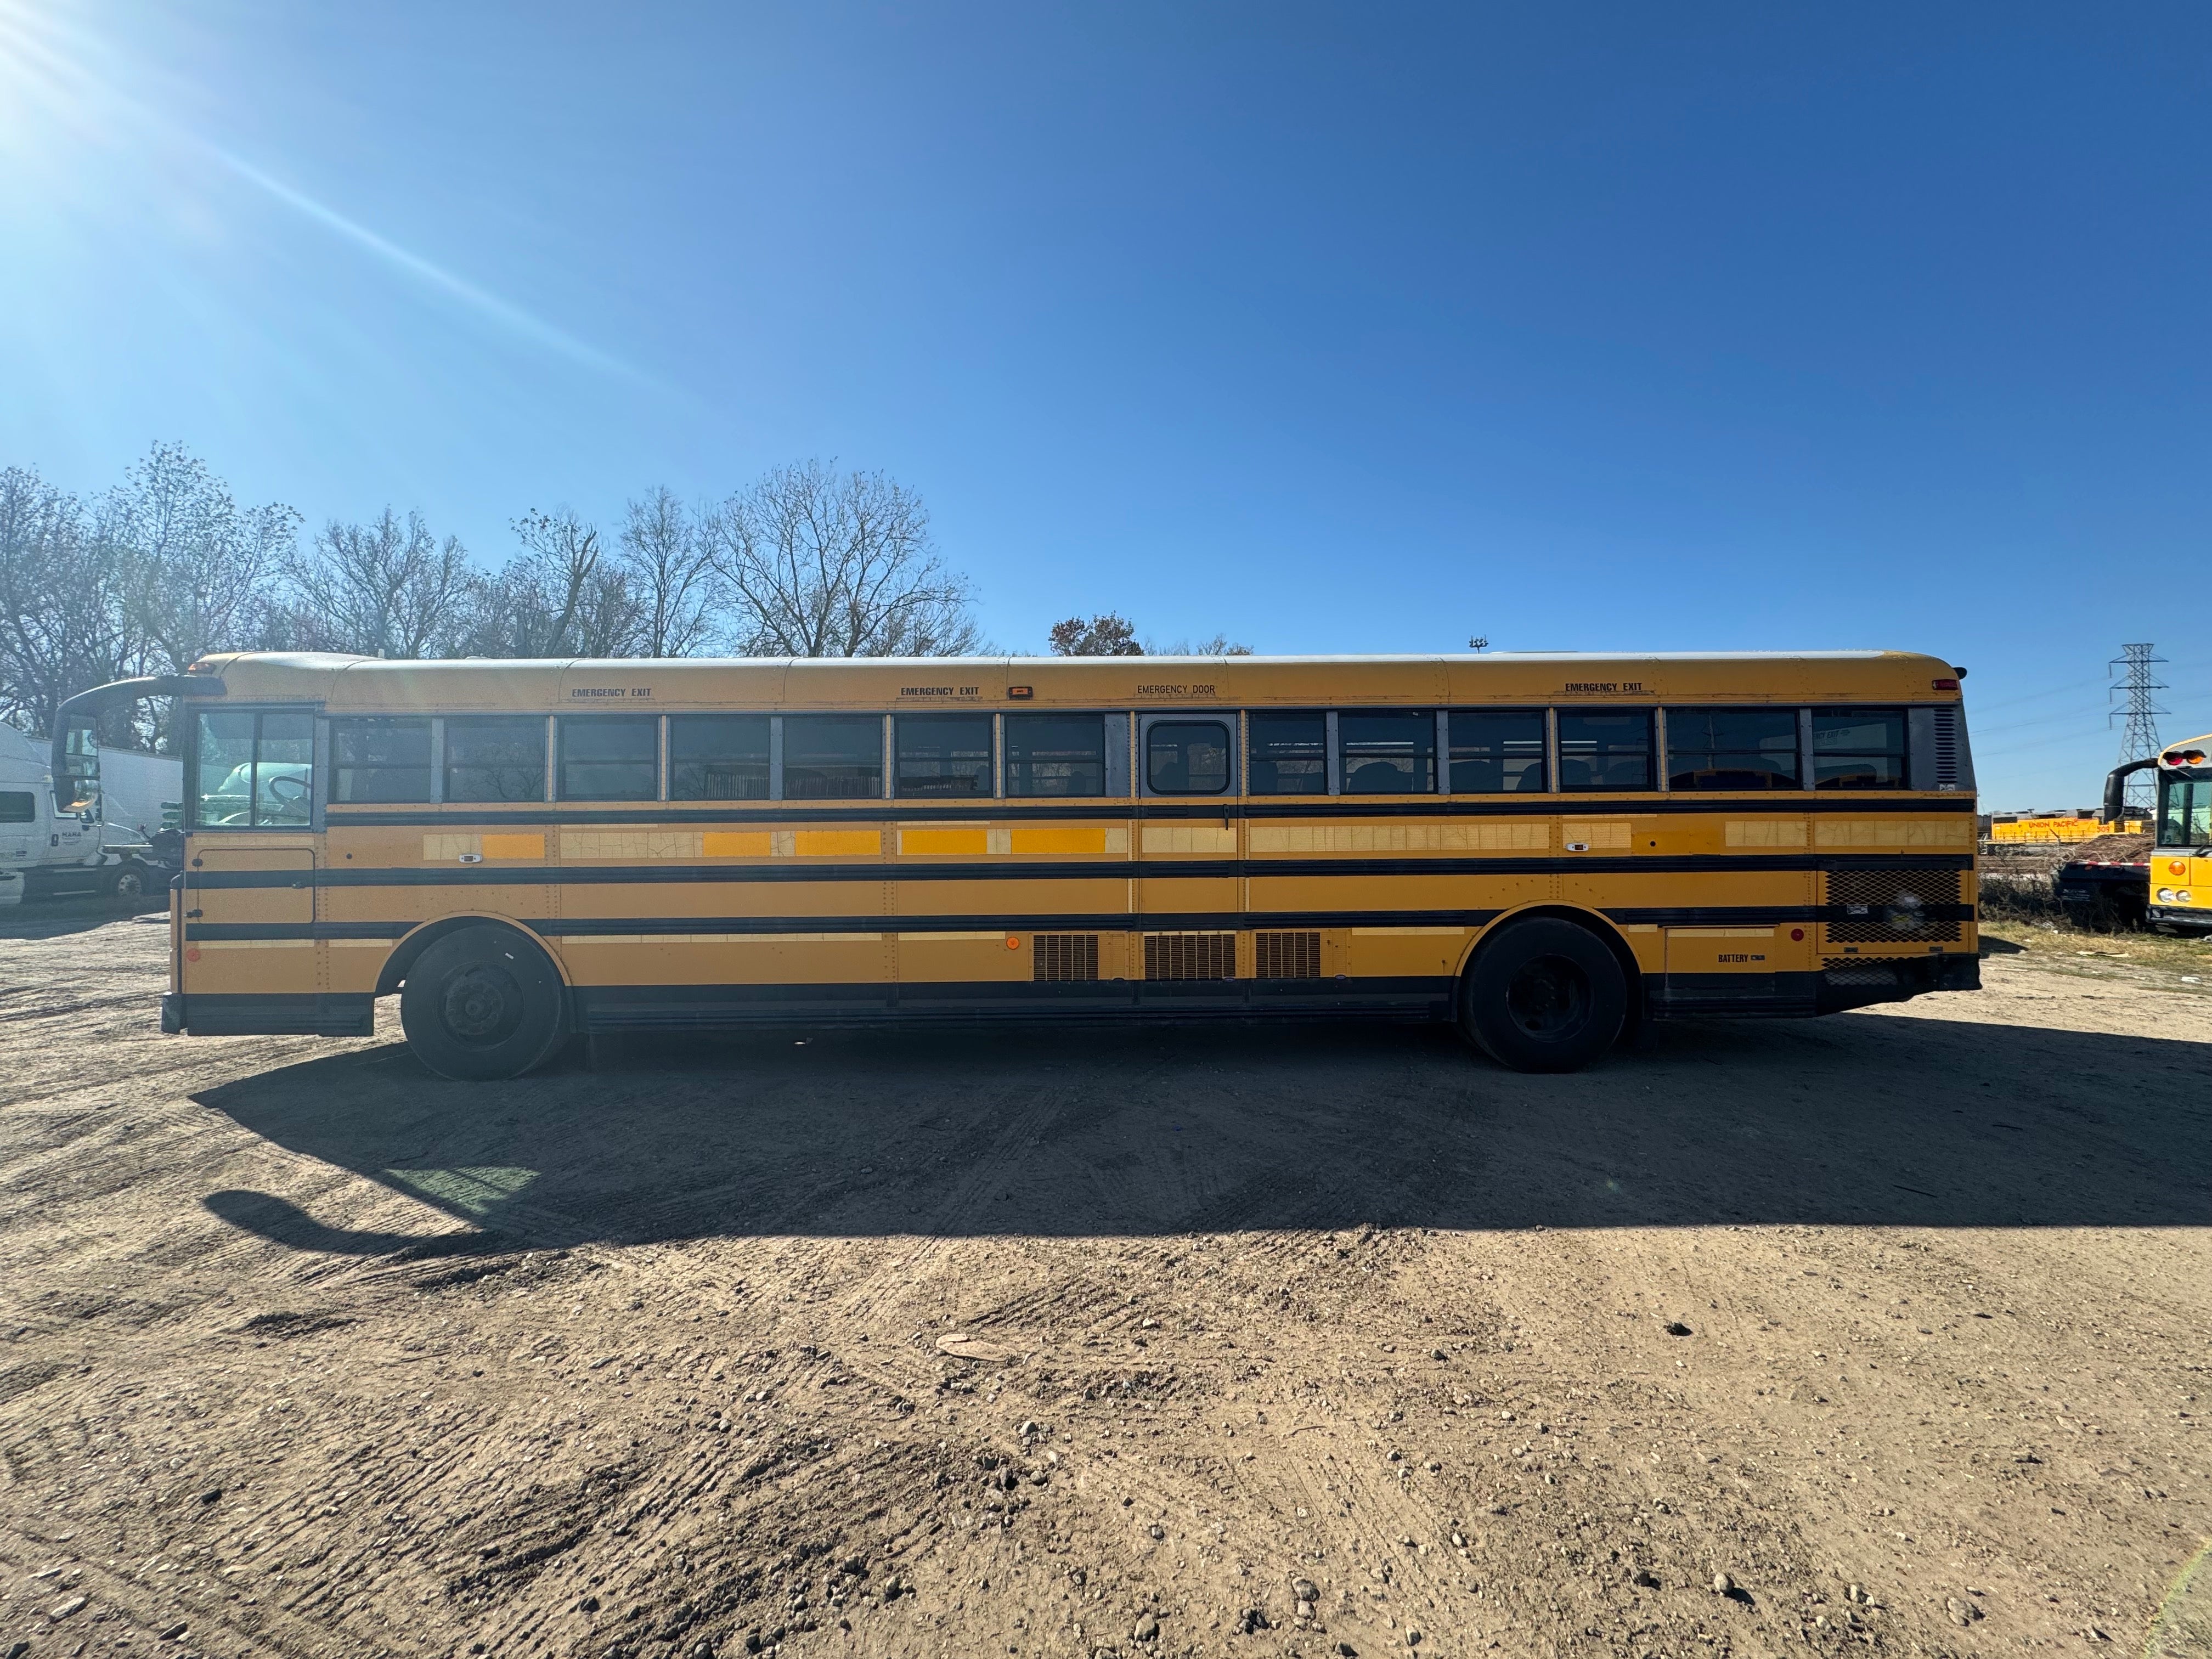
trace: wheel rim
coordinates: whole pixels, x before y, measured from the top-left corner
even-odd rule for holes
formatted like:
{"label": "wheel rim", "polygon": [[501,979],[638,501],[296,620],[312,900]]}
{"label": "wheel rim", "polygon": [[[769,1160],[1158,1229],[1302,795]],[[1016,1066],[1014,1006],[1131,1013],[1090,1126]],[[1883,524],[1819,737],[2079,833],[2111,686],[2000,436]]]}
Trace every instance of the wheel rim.
{"label": "wheel rim", "polygon": [[139,878],[134,874],[125,874],[118,878],[116,890],[119,896],[128,899],[137,899],[143,895],[143,884]]}
{"label": "wheel rim", "polygon": [[457,1041],[476,1047],[492,1046],[510,1037],[521,1024],[525,1000],[520,986],[504,969],[492,964],[474,964],[450,976],[445,984],[442,1002],[443,1024]]}
{"label": "wheel rim", "polygon": [[1558,1041],[1572,1036],[1589,1021],[1594,999],[1589,976],[1579,965],[1564,957],[1543,956],[1530,960],[1516,970],[1508,986],[1505,999],[1508,1015],[1520,1031],[1540,1041]]}

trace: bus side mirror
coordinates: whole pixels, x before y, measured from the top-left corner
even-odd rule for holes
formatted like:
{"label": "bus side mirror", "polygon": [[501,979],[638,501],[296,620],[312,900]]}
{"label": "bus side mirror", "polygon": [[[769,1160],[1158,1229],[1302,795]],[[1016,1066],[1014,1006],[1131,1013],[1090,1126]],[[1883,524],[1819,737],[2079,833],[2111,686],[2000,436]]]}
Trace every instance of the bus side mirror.
{"label": "bus side mirror", "polygon": [[2108,824],[2118,824],[2123,821],[2125,807],[2125,781],[2135,773],[2157,764],[2153,757],[2128,763],[2112,770],[2107,775],[2102,809],[2103,822]]}

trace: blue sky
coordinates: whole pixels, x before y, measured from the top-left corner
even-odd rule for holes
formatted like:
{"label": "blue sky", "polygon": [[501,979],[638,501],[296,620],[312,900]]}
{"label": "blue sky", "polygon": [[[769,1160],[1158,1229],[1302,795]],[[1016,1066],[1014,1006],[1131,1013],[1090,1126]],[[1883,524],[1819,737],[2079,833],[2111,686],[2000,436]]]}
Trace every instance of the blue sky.
{"label": "blue sky", "polygon": [[1058,616],[1116,607],[1164,638],[1224,630],[1264,650],[1450,651],[1480,632],[1501,648],[1920,647],[1966,665],[1986,799],[1998,807],[2088,804],[2112,757],[2104,666],[2124,641],[2154,640],[2171,659],[2168,738],[2212,727],[2212,648],[2201,620],[2212,558],[2212,14],[2201,7],[1097,6],[100,5],[0,0],[0,459],[90,490],[161,438],[182,439],[251,498],[290,501],[313,522],[413,506],[495,562],[521,509],[563,503],[604,520],[649,485],[719,498],[775,462],[817,455],[889,471],[926,497],[943,551],[976,580],[994,641],[1036,650]]}

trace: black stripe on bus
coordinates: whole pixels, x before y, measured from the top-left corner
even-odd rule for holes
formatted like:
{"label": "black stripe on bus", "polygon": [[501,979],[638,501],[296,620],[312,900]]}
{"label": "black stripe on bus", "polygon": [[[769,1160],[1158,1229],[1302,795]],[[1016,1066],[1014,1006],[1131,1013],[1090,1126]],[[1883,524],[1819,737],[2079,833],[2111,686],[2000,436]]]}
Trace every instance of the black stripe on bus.
{"label": "black stripe on bus", "polygon": [[[513,918],[516,925],[550,939],[636,934],[800,934],[823,935],[937,933],[1152,933],[1313,930],[1365,927],[1483,927],[1504,914],[1499,909],[1304,911],[1300,912],[1070,913],[1048,915],[787,916],[600,918]],[[1600,913],[1620,925],[1675,927],[1739,927],[1867,921],[1840,906],[1607,908]],[[187,942],[398,939],[425,924],[423,920],[251,923],[187,922]],[[1972,921],[1972,906],[1930,904],[1920,913],[1928,922]]]}
{"label": "black stripe on bus", "polygon": [[193,872],[188,884],[196,889],[337,888],[408,888],[429,886],[600,885],[799,883],[1281,878],[1426,876],[1802,872],[1905,869],[1969,870],[1973,863],[1969,854],[1901,854],[1842,855],[1788,854],[1499,857],[1431,857],[1186,860],[1104,859],[1085,862],[939,864],[798,862],[768,865],[562,866],[483,865],[388,868],[325,866],[309,872],[293,870]]}
{"label": "black stripe on bus", "polygon": [[1974,813],[1975,797],[1906,798],[1797,795],[1740,799],[1656,793],[1624,799],[1548,795],[1525,799],[1417,796],[1377,801],[1336,798],[1296,802],[1231,799],[1211,804],[1152,799],[1047,805],[980,797],[960,804],[890,801],[865,805],[816,805],[800,801],[692,805],[674,803],[608,809],[556,805],[526,808],[368,811],[333,803],[326,811],[326,827],[407,827],[461,830],[473,824],[581,827],[720,823],[759,828],[836,823],[1113,821],[1201,821],[1210,819],[1328,819],[1424,817],[1613,817],[1690,813],[1745,815]]}

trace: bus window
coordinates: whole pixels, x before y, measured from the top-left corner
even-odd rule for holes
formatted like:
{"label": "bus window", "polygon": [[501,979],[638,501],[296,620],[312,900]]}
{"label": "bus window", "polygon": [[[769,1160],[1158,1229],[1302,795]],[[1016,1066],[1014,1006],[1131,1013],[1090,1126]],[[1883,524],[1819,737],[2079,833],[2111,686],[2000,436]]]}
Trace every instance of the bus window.
{"label": "bus window", "polygon": [[899,798],[988,797],[993,793],[992,761],[993,756],[992,717],[987,714],[898,715],[896,720],[896,768],[894,789]]}
{"label": "bus window", "polygon": [[1008,796],[1097,796],[1105,793],[1106,764],[1104,719],[1096,714],[1010,714],[1006,716],[1006,792]]}
{"label": "bus window", "polygon": [[445,799],[452,803],[541,801],[544,799],[546,755],[545,720],[538,716],[447,717],[445,721]]}
{"label": "bus window", "polygon": [[307,828],[312,822],[313,716],[307,712],[240,710],[198,714],[194,825],[201,828],[234,827]]}
{"label": "bus window", "polygon": [[426,718],[354,718],[332,720],[332,801],[342,803],[428,803],[433,799],[431,721]]}
{"label": "bus window", "polygon": [[659,719],[653,715],[609,715],[565,717],[559,721],[559,799],[570,800],[638,801],[656,799],[659,793]]}
{"label": "bus window", "polygon": [[1798,717],[1796,709],[1738,709],[1669,708],[1667,712],[1668,787],[1675,790],[1794,789],[1801,787],[1798,753]]}
{"label": "bus window", "polygon": [[2212,775],[2195,778],[2167,774],[2161,776],[2156,840],[2160,848],[2193,848],[2212,845]]}
{"label": "bus window", "polygon": [[1812,713],[1814,787],[1830,789],[1901,789],[1906,787],[1906,720],[1903,709],[1816,709]]}
{"label": "bus window", "polygon": [[1601,711],[1563,708],[1558,712],[1559,763],[1563,790],[1647,789],[1653,787],[1652,720],[1650,711]]}
{"label": "bus window", "polygon": [[880,799],[883,793],[884,721],[879,715],[809,714],[785,716],[783,726],[784,752],[783,794],[787,800]]}
{"label": "bus window", "polygon": [[1253,713],[1250,716],[1247,787],[1255,794],[1327,794],[1326,716],[1319,711]]}
{"label": "bus window", "polygon": [[721,800],[769,799],[770,723],[768,714],[674,714],[669,717],[670,799],[677,800]]}
{"label": "bus window", "polygon": [[1228,726],[1215,720],[1155,722],[1146,732],[1146,781],[1150,791],[1161,794],[1220,794],[1230,789],[1232,742]]}
{"label": "bus window", "polygon": [[1436,718],[1431,710],[1394,710],[1342,711],[1337,718],[1345,794],[1434,792]]}
{"label": "bus window", "polygon": [[1547,789],[1545,717],[1541,709],[1454,710],[1449,714],[1449,788],[1453,793],[1540,793]]}

